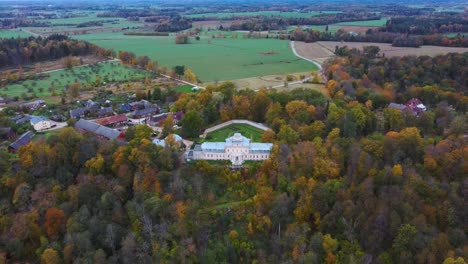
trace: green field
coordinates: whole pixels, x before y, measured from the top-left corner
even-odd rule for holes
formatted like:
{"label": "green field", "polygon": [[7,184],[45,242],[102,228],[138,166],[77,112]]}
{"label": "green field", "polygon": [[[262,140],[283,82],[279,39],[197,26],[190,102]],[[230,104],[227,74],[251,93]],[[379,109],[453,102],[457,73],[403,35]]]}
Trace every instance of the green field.
{"label": "green field", "polygon": [[[184,65],[193,70],[202,81],[230,80],[276,74],[283,74],[316,70],[316,66],[308,62],[295,57],[290,48],[288,41],[273,39],[244,39],[240,37],[233,39],[229,37],[211,39],[211,35],[216,33],[205,32],[199,41],[191,38],[191,44],[185,45],[175,45],[174,36],[164,37],[138,36],[126,36],[121,33],[106,33],[73,36],[78,39],[82,39],[106,48],[111,48],[117,51],[122,50],[131,51],[138,55],[146,55],[158,61],[160,66],[164,65],[171,67],[178,65]],[[273,54],[266,55],[264,54],[273,50]]]}
{"label": "green field", "polygon": [[79,81],[83,86],[88,85],[96,81],[96,76],[100,77],[102,82],[112,82],[130,80],[138,80],[145,77],[145,72],[123,66],[116,62],[110,63],[103,63],[92,66],[77,67],[72,70],[62,70],[49,73],[49,76],[43,79],[33,80],[27,80],[16,84],[12,84],[0,89],[0,95],[6,95],[10,97],[20,96],[24,94],[30,95],[34,94],[39,98],[52,95],[51,94],[50,88],[55,86],[57,95],[68,85]]}
{"label": "green field", "polygon": [[195,86],[189,85],[181,85],[183,86],[179,86],[171,88],[173,90],[185,93],[193,93],[192,88]]}
{"label": "green field", "polygon": [[387,23],[388,19],[389,18],[382,18],[378,20],[356,21],[350,22],[343,22],[334,24],[332,25],[351,26],[359,26],[374,27],[378,27],[383,26]]}
{"label": "green field", "polygon": [[323,14],[330,14],[341,13],[341,11],[324,11],[318,12],[320,11],[304,12],[292,12],[270,11],[260,11],[256,12],[239,12],[217,13],[212,13],[192,14],[184,15],[185,17],[194,18],[210,17],[223,19],[242,16],[248,17],[257,16],[266,16],[270,17],[277,16],[287,18],[306,18]]}
{"label": "green field", "polygon": [[23,31],[15,30],[0,30],[0,38],[12,38],[23,37],[27,37],[31,36],[30,34]]}
{"label": "green field", "polygon": [[235,133],[240,133],[244,136],[254,141],[255,142],[260,142],[260,139],[263,133],[263,131],[249,125],[243,124],[233,124],[228,126],[212,132],[208,134],[205,140],[207,142],[224,142],[226,138],[230,137],[231,136]]}

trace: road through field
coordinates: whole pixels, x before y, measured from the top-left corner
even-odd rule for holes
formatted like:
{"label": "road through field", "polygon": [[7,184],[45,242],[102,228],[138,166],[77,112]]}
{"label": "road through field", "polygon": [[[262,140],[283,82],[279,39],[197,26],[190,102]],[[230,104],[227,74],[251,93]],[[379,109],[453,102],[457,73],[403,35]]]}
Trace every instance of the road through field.
{"label": "road through field", "polygon": [[[317,66],[319,70],[319,75],[323,78],[321,79],[325,80],[325,77],[323,73],[323,69],[321,64],[317,62],[312,59],[309,59],[300,55],[296,50],[295,45],[295,41],[291,41],[290,44],[292,50],[295,56],[297,56],[297,57],[310,62]],[[307,77],[301,80],[288,83],[287,83],[287,86],[290,86],[297,84],[305,83],[306,82],[313,78],[314,77]],[[286,86],[285,84],[279,84],[281,85],[276,85],[271,88],[281,88],[285,86]]]}
{"label": "road through field", "polygon": [[295,45],[295,41],[291,41],[290,43],[292,51],[293,51],[294,55],[300,58],[310,62],[314,64],[321,70],[322,70],[322,68],[321,64],[311,59],[309,59],[300,55],[296,50]]}

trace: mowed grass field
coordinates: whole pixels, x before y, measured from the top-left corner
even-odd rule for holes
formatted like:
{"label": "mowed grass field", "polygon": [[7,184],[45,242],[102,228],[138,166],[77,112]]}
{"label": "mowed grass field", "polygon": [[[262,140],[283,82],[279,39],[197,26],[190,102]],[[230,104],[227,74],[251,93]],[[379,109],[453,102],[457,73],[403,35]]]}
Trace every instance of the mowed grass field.
{"label": "mowed grass field", "polygon": [[259,11],[257,12],[237,12],[215,13],[210,13],[192,14],[184,15],[185,17],[192,18],[212,17],[213,18],[223,18],[223,19],[227,18],[245,16],[243,17],[262,16],[275,17],[294,18],[306,18],[323,14],[330,14],[341,13],[341,11],[323,11],[301,12],[292,12],[270,11]]}
{"label": "mowed grass field", "polygon": [[82,86],[90,85],[92,83],[96,81],[96,76],[99,76],[102,82],[111,82],[139,80],[144,78],[147,74],[145,72],[127,67],[115,62],[108,62],[95,65],[81,67],[77,67],[72,70],[60,70],[49,73],[49,76],[43,79],[33,80],[27,80],[16,84],[12,84],[2,88],[0,88],[0,95],[4,94],[10,97],[20,96],[24,94],[30,95],[34,94],[39,98],[47,97],[52,95],[50,88],[52,87],[56,88],[56,93],[60,94],[65,87],[76,82],[80,82]]}
{"label": "mowed grass field", "polygon": [[212,132],[208,134],[205,141],[208,142],[224,142],[226,138],[233,136],[234,133],[240,133],[244,136],[256,142],[260,142],[260,139],[264,131],[261,130],[246,124],[233,124],[218,130]]}
{"label": "mowed grass field", "polygon": [[130,51],[140,56],[147,55],[152,59],[157,60],[160,66],[173,67],[177,65],[184,65],[192,70],[203,82],[230,80],[274,74],[284,74],[316,70],[316,66],[295,56],[290,48],[288,41],[273,39],[245,39],[240,36],[235,40],[229,37],[211,39],[211,35],[215,32],[207,32],[200,40],[190,39],[191,44],[176,46],[174,36],[162,37],[140,36],[126,36],[121,33],[105,33],[73,36],[78,39],[82,39],[106,48],[111,48],[117,51],[122,50]]}
{"label": "mowed grass field", "polygon": [[23,31],[15,30],[0,30],[0,38],[12,38],[23,37],[27,37],[32,36],[28,33]]}
{"label": "mowed grass field", "polygon": [[387,23],[388,19],[389,18],[382,18],[378,20],[356,21],[350,22],[343,22],[334,24],[332,25],[349,26],[355,26],[374,27],[379,27],[383,26]]}
{"label": "mowed grass field", "polygon": [[193,86],[191,85],[184,85],[180,86],[173,87],[170,89],[177,91],[185,93],[192,93],[196,92],[192,90]]}

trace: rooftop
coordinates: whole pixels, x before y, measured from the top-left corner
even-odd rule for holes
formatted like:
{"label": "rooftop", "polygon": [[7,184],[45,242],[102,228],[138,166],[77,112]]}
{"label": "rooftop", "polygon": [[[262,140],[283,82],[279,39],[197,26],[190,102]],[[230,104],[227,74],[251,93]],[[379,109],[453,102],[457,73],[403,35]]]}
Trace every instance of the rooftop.
{"label": "rooftop", "polygon": [[112,116],[100,119],[95,120],[95,122],[101,125],[109,125],[122,122],[126,122],[128,119],[126,115],[125,114],[121,114],[121,115]]}
{"label": "rooftop", "polygon": [[34,135],[34,132],[31,131],[27,131],[18,138],[14,143],[10,144],[10,146],[9,147],[15,150],[17,150],[21,147],[28,144],[32,139]]}
{"label": "rooftop", "polygon": [[30,122],[33,126],[34,125],[42,121],[48,121],[49,119],[43,116],[32,116],[30,120]]}
{"label": "rooftop", "polygon": [[109,139],[116,139],[120,134],[120,132],[116,130],[103,126],[88,120],[80,119],[75,125],[75,127],[83,130],[89,132],[102,136]]}

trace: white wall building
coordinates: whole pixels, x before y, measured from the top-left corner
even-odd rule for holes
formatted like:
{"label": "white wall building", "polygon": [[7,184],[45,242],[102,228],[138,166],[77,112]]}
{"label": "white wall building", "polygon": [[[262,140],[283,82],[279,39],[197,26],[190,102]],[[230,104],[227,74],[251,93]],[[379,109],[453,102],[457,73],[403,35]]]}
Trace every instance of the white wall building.
{"label": "white wall building", "polygon": [[195,146],[194,150],[189,151],[186,159],[201,160],[230,160],[233,165],[241,165],[245,161],[259,161],[269,159],[271,150],[274,144],[270,143],[254,143],[249,139],[243,136],[239,133],[235,133],[232,137],[227,138],[224,142],[206,142]]}
{"label": "white wall building", "polygon": [[52,121],[42,116],[35,116],[30,119],[30,122],[33,127],[36,131],[39,131],[51,128],[52,126]]}

